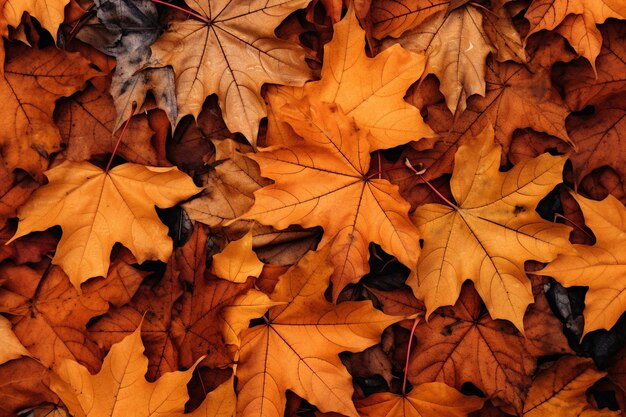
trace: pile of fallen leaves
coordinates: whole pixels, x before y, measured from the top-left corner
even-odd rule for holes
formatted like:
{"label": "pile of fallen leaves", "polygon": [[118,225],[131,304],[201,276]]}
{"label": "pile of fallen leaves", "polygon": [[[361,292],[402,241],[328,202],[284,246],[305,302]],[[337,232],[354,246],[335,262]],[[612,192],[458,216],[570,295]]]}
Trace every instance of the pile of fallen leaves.
{"label": "pile of fallen leaves", "polygon": [[619,0],[0,0],[0,31],[4,39],[0,73],[0,416],[147,417],[315,416],[386,417],[618,416],[626,407],[626,142],[626,2]]}

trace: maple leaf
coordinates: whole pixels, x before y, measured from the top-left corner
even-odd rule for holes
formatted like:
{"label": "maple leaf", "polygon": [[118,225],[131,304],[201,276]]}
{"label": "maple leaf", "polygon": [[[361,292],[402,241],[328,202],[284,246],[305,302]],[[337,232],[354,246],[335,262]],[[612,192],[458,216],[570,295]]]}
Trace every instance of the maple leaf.
{"label": "maple leaf", "polygon": [[64,11],[65,7],[71,0],[6,0],[2,12],[8,24],[16,28],[20,25],[24,12],[36,18],[41,24],[52,36],[56,44],[58,27],[64,20]]}
{"label": "maple leaf", "polygon": [[89,320],[108,311],[111,306],[120,306],[129,302],[145,275],[127,264],[133,261],[131,256],[126,255],[114,260],[107,279],[94,280],[85,285],[81,294],[74,288],[60,268],[50,265],[50,261],[46,260],[32,266],[6,263],[0,266],[0,276],[11,277],[0,290],[1,305],[0,310],[9,314],[16,334],[22,342],[42,364],[55,368],[62,359],[75,359],[95,370],[100,364],[100,353],[97,346],[86,335],[86,327]]}
{"label": "maple leaf", "polygon": [[229,139],[219,141],[214,141],[216,152],[216,161],[223,161],[216,166],[214,171],[209,172],[204,182],[205,188],[200,197],[187,202],[183,206],[191,218],[210,226],[222,226],[229,220],[234,219],[243,214],[254,204],[254,192],[271,183],[266,179],[262,177],[258,165],[244,154],[253,150],[251,146],[241,144]]}
{"label": "maple leaf", "polygon": [[20,411],[39,403],[46,402],[58,402],[58,398],[46,385],[49,381],[52,371],[34,359],[26,358],[17,359],[10,361],[0,366],[0,414],[4,416],[15,416]]}
{"label": "maple leaf", "polygon": [[243,283],[250,277],[258,277],[263,269],[263,264],[252,250],[252,232],[250,231],[240,239],[229,243],[221,252],[213,257],[211,268],[211,272],[215,275],[219,277],[235,283]]}
{"label": "maple leaf", "polygon": [[606,165],[611,166],[622,178],[626,178],[626,145],[623,137],[626,127],[626,99],[622,96],[617,96],[612,100],[606,100],[600,105],[595,108],[594,114],[588,115],[574,116],[568,119],[567,125],[573,142],[577,144],[577,152],[572,154],[570,158],[573,164],[576,179],[580,180],[597,168]]}
{"label": "maple leaf", "polygon": [[22,356],[31,356],[28,351],[19,340],[12,330],[11,322],[3,316],[0,316],[0,339],[2,340],[2,344],[0,347],[0,365],[4,364],[4,363],[21,357]]}
{"label": "maple leaf", "polygon": [[607,373],[596,370],[591,359],[572,357],[566,357],[559,360],[549,368],[537,376],[529,390],[527,400],[524,406],[523,417],[543,417],[557,415],[568,417],[616,417],[622,414],[618,411],[600,410],[595,409],[586,401],[585,393],[592,385]]}
{"label": "maple leaf", "polygon": [[316,406],[323,412],[336,411],[348,416],[359,416],[351,400],[353,389],[350,376],[341,363],[338,354],[343,351],[360,351],[377,343],[384,328],[406,317],[388,316],[373,308],[370,301],[346,302],[335,305],[325,300],[324,295],[333,268],[327,259],[329,248],[318,252],[310,252],[306,255],[282,277],[270,297],[272,301],[285,304],[271,307],[267,315],[265,324],[244,330],[241,336],[241,348],[239,362],[236,372],[238,379],[238,411],[243,417],[252,414],[270,417],[282,416],[285,408],[285,391],[289,389]]}
{"label": "maple leaf", "polygon": [[102,350],[108,351],[112,345],[119,342],[125,337],[133,333],[142,322],[142,337],[145,347],[146,355],[149,360],[147,376],[148,380],[154,380],[165,373],[179,369],[179,359],[178,350],[172,338],[171,329],[172,316],[176,310],[174,306],[178,299],[182,296],[183,290],[178,274],[174,269],[174,262],[170,261],[163,277],[156,283],[149,279],[144,280],[130,302],[119,307],[110,309],[108,313],[99,319],[94,325],[89,328],[89,334]]}
{"label": "maple leaf", "polygon": [[259,120],[266,115],[265,104],[259,92],[264,82],[289,85],[302,85],[309,77],[309,70],[304,59],[304,50],[295,44],[275,38],[274,29],[290,13],[307,5],[311,0],[285,0],[255,1],[251,3],[216,1],[200,2],[196,0],[190,0],[198,13],[194,12],[191,19],[171,23],[170,27],[152,46],[153,59],[162,66],[171,65],[176,73],[176,92],[178,104],[178,118],[190,114],[197,117],[207,96],[216,93],[229,131],[242,133],[254,147],[257,139]]}
{"label": "maple leaf", "polygon": [[477,397],[469,397],[442,383],[434,382],[416,386],[407,395],[398,395],[390,393],[377,393],[356,401],[356,406],[361,417],[438,417],[442,416],[451,417],[465,417],[471,412],[481,409],[485,400]]}
{"label": "maple leaf", "polygon": [[[109,93],[101,91],[94,87],[88,87],[85,91],[68,99],[61,100],[56,108],[58,116],[56,122],[61,134],[63,141],[67,144],[66,153],[68,159],[74,161],[87,160],[98,154],[112,153],[117,141],[115,134],[116,126],[116,113],[113,100]],[[150,145],[150,140],[153,133],[149,126],[146,115],[139,115],[134,117],[128,126],[125,135],[126,140],[122,141],[115,153],[130,162],[147,165],[155,165],[159,162],[154,148]]]}
{"label": "maple leaf", "polygon": [[[173,372],[165,374],[154,383],[147,382],[144,377],[149,360],[143,355],[143,346],[140,336],[140,327],[135,332],[112,347],[103,364],[99,374],[91,375],[86,368],[74,361],[67,360],[61,364],[57,377],[52,380],[50,387],[60,397],[74,417],[95,417],[99,416],[120,417],[129,415],[147,417],[164,415],[174,417],[183,416],[184,406],[188,398],[186,384],[191,378],[195,365],[183,372]],[[235,405],[235,397],[231,379],[225,383],[228,388],[214,391],[209,394],[201,406],[193,412],[185,415],[195,417],[232,416]]]}
{"label": "maple leaf", "polygon": [[395,0],[373,0],[371,10],[371,15],[373,26],[373,36],[379,39],[389,36],[396,38],[400,37],[405,32],[418,26],[433,15],[441,11],[446,11],[450,3],[450,0],[428,0],[417,2],[403,2]]}
{"label": "maple leaf", "polygon": [[297,105],[281,107],[280,119],[289,124],[305,140],[301,145],[290,147],[271,147],[249,156],[260,164],[262,175],[274,179],[275,183],[256,191],[254,205],[241,218],[254,220],[283,229],[292,224],[299,224],[305,227],[324,226],[324,236],[319,245],[324,246],[333,240],[332,261],[336,268],[333,274],[333,299],[337,299],[338,294],[348,283],[357,281],[367,272],[369,255],[368,246],[370,242],[378,243],[386,251],[395,256],[405,265],[412,266],[419,251],[417,230],[408,219],[409,204],[401,198],[395,186],[386,181],[368,175],[370,161],[368,133],[358,129],[353,119],[346,116],[333,104],[302,101]]}
{"label": "maple leaf", "polygon": [[626,4],[620,0],[534,0],[529,7],[525,14],[525,18],[530,22],[530,28],[527,37],[541,30],[552,30],[558,27],[557,31],[567,39],[573,48],[590,62],[595,73],[595,62],[602,45],[602,35],[595,25],[604,23],[606,19],[611,18],[626,19]]}
{"label": "maple leaf", "polygon": [[568,255],[561,255],[542,270],[535,273],[553,277],[566,287],[575,286],[589,286],[585,299],[585,308],[583,312],[585,320],[583,336],[589,332],[598,329],[610,329],[626,309],[626,299],[625,286],[622,279],[626,259],[622,254],[625,243],[624,234],[626,230],[626,208],[612,195],[601,201],[589,200],[577,194],[572,194],[580,206],[585,218],[585,222],[596,235],[596,244],[592,246],[582,245],[574,245],[578,254]]}
{"label": "maple leaf", "polygon": [[407,49],[425,53],[428,58],[425,73],[435,74],[441,82],[440,88],[446,99],[447,106],[452,113],[465,111],[467,98],[474,94],[485,95],[485,82],[486,60],[487,56],[493,49],[490,41],[483,31],[483,16],[476,7],[466,6],[455,10],[450,13],[443,11],[438,12],[410,32],[405,33],[400,39],[388,42],[388,44],[398,42]]}
{"label": "maple leaf", "polygon": [[420,153],[407,155],[412,162],[421,161],[427,169],[425,176],[429,178],[436,178],[445,173],[451,172],[455,153],[460,143],[478,134],[491,124],[495,131],[495,138],[503,147],[504,153],[508,153],[510,143],[515,129],[528,127],[540,132],[545,132],[571,144],[565,125],[565,120],[569,113],[565,104],[551,84],[548,75],[540,70],[533,74],[523,66],[513,63],[500,63],[492,61],[488,63],[486,76],[487,88],[485,97],[475,96],[469,99],[467,109],[460,116],[454,116],[444,104],[428,105],[428,122],[441,136],[432,149],[428,149],[428,144],[423,147],[419,141],[413,145]]}
{"label": "maple leaf", "polygon": [[[464,285],[460,296],[455,306],[437,310],[428,321],[420,322],[415,329],[416,344],[408,367],[408,377],[412,384],[421,384],[433,381],[443,382],[458,389],[468,382],[476,386],[495,404],[512,406],[517,412],[521,412],[536,364],[537,358],[545,355],[571,353],[563,333],[552,330],[561,327],[560,321],[552,314],[547,300],[543,294],[543,283],[538,280],[533,289],[537,297],[536,303],[530,307],[524,319],[525,337],[509,323],[491,319],[484,309],[478,295],[469,284]],[[410,309],[404,309],[397,312],[405,315]]]}
{"label": "maple leaf", "polygon": [[60,150],[61,137],[52,120],[55,100],[63,96],[69,96],[81,88],[87,80],[97,75],[97,72],[89,68],[89,63],[77,54],[73,54],[51,47],[40,50],[29,48],[23,45],[12,45],[7,51],[8,56],[4,76],[0,81],[0,99],[4,105],[4,110],[0,116],[0,123],[3,127],[0,133],[0,152],[9,169],[22,168],[34,177],[41,178],[41,171],[47,167],[47,157],[53,152]]}
{"label": "maple leaf", "polygon": [[455,167],[450,184],[456,204],[450,202],[448,206],[429,204],[418,207],[412,216],[425,242],[417,266],[417,272],[407,281],[419,299],[424,299],[429,316],[436,307],[454,304],[457,299],[463,282],[468,278],[473,281],[492,317],[509,320],[523,333],[523,316],[528,305],[533,299],[530,282],[524,272],[524,261],[533,259],[544,262],[552,260],[559,254],[573,251],[568,240],[570,228],[543,220],[534,210],[539,201],[560,182],[565,157],[554,157],[547,154],[520,163],[506,173],[499,172],[501,150],[493,141],[493,130],[490,126],[473,140],[460,146],[455,156]]}
{"label": "maple leaf", "polygon": [[109,254],[116,241],[129,248],[139,263],[149,259],[168,260],[172,250],[171,240],[167,235],[167,228],[159,221],[153,205],[163,208],[170,207],[200,191],[188,176],[173,168],[157,168],[128,163],[116,167],[107,172],[87,162],[66,162],[45,172],[50,183],[38,189],[18,212],[20,220],[17,231],[11,241],[34,231],[45,230],[55,225],[60,225],[64,232],[52,262],[63,267],[73,285],[79,290],[81,283],[94,276],[105,276],[109,266]]}
{"label": "maple leaf", "polygon": [[597,106],[602,104],[613,95],[623,91],[626,86],[626,48],[624,40],[626,36],[626,27],[620,22],[609,21],[602,26],[601,31],[604,41],[602,48],[596,62],[596,72],[590,71],[589,65],[583,60],[578,60],[555,75],[563,87],[567,105],[574,110],[582,110],[585,106],[592,105]]}
{"label": "maple leaf", "polygon": [[[353,117],[357,126],[371,133],[370,142],[371,150],[391,148],[408,142],[426,137],[435,137],[434,133],[423,121],[418,109],[408,104],[403,98],[409,86],[418,80],[424,69],[425,60],[423,56],[409,52],[398,46],[391,47],[372,58],[368,57],[365,52],[365,32],[360,26],[353,7],[349,7],[345,18],[335,25],[333,38],[324,48],[324,61],[321,74],[321,80],[308,83],[301,89],[281,87],[270,89],[268,95],[268,101],[275,112],[282,106],[306,96],[313,97],[320,101],[337,104],[346,115]],[[284,134],[280,134],[280,125],[268,131],[267,144],[288,144]],[[277,140],[276,129],[283,140]]]}
{"label": "maple leaf", "polygon": [[174,73],[171,68],[145,68],[150,59],[150,46],[162,32],[156,3],[149,0],[94,0],[96,15],[77,32],[77,37],[106,54],[115,56],[116,64],[110,89],[118,116],[114,120],[114,130],[118,129],[122,122],[130,117],[134,105],[137,113],[143,111],[146,95],[150,90],[158,107],[164,110],[171,122],[177,121],[177,113]]}

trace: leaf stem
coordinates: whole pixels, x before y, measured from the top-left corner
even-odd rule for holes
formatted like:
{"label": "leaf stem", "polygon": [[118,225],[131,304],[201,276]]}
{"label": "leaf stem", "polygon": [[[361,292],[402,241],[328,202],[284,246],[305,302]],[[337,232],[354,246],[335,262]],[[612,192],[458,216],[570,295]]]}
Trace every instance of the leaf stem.
{"label": "leaf stem", "polygon": [[127,128],[134,114],[136,106],[134,103],[132,109],[131,107],[131,112],[129,117],[125,123],[119,136],[106,167],[105,172],[107,174],[110,168],[114,157],[123,138]]}
{"label": "leaf stem", "polygon": [[417,325],[420,319],[420,317],[419,316],[414,319],[414,321],[409,338],[409,340],[407,350],[405,367],[404,372],[402,391],[402,396],[406,395],[406,388],[408,369],[411,349],[412,341],[416,328]]}
{"label": "leaf stem", "polygon": [[204,21],[206,21],[205,17],[191,10],[186,9],[172,4],[162,0],[151,0],[152,2],[164,5],[169,7],[186,13],[190,15],[200,19]]}
{"label": "leaf stem", "polygon": [[405,166],[414,172],[415,175],[419,176],[420,179],[440,198],[447,204],[454,209],[459,210],[459,207],[448,199],[443,195],[427,180],[426,180],[422,174],[426,171],[424,170],[419,172],[414,169],[407,157],[405,160]]}
{"label": "leaf stem", "polygon": [[559,213],[555,213],[554,216],[554,221],[555,223],[557,218],[560,218],[569,223],[579,230],[592,240],[595,238],[582,227],[575,222],[571,220],[567,217]]}

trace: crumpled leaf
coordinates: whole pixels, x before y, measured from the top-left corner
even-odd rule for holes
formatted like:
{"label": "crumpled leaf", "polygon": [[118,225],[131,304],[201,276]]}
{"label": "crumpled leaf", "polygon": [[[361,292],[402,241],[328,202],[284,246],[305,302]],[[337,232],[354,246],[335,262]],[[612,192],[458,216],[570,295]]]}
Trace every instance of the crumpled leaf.
{"label": "crumpled leaf", "polygon": [[298,100],[304,96],[314,97],[320,101],[337,104],[347,116],[353,117],[358,128],[366,130],[371,134],[370,140],[371,150],[391,148],[408,142],[426,137],[435,137],[434,133],[424,122],[418,109],[408,104],[403,98],[410,85],[417,81],[423,72],[426,58],[395,45],[372,58],[368,57],[365,52],[365,32],[360,26],[352,6],[342,21],[334,25],[334,33],[332,41],[325,45],[321,80],[307,83],[302,89],[284,87],[269,89],[268,100],[271,106],[267,143],[271,145],[286,144],[293,140],[279,131],[286,128],[272,125],[277,121],[271,119],[274,112],[284,105]]}
{"label": "crumpled leaf", "polygon": [[555,157],[545,154],[535,159],[524,161],[505,173],[499,171],[501,150],[493,141],[493,130],[490,126],[473,140],[461,145],[455,155],[455,168],[450,181],[452,193],[456,201],[453,205],[428,204],[418,207],[412,216],[425,242],[417,266],[417,271],[407,280],[418,299],[424,299],[428,316],[438,307],[452,304],[457,300],[463,281],[472,279],[492,318],[508,319],[523,333],[523,318],[527,307],[533,300],[531,285],[524,271],[524,261],[531,260],[546,262],[555,259],[559,253],[574,252],[568,240],[570,227],[542,220],[534,210],[540,200],[561,181],[565,157]]}
{"label": "crumpled leaf", "polygon": [[274,30],[287,15],[296,10],[305,7],[311,0],[279,0],[243,2],[232,2],[220,1],[203,2],[189,0],[195,13],[193,18],[171,22],[168,30],[152,46],[154,66],[172,66],[176,75],[176,91],[178,106],[178,119],[188,114],[197,117],[207,96],[217,94],[226,125],[233,132],[241,132],[251,144],[255,147],[260,119],[266,115],[264,102],[259,92],[264,83],[292,85],[302,85],[310,76],[304,57],[304,51],[301,47],[275,37]]}
{"label": "crumpled leaf", "polygon": [[156,4],[150,0],[94,0],[98,23],[84,25],[76,36],[101,51],[116,58],[116,67],[110,88],[114,101],[117,115],[113,130],[117,130],[124,121],[129,118],[135,104],[135,113],[143,111],[144,101],[147,93],[151,91],[158,107],[164,110],[171,122],[176,121],[178,117],[174,87],[174,74],[171,68],[145,68],[150,58],[150,46],[158,37],[162,30]]}
{"label": "crumpled leaf", "polygon": [[50,183],[38,189],[18,212],[20,222],[14,240],[31,232],[45,230],[55,225],[60,225],[64,231],[52,262],[63,267],[73,285],[79,290],[81,283],[94,276],[105,276],[109,266],[109,254],[116,241],[129,248],[139,263],[149,259],[168,260],[172,250],[171,240],[167,235],[167,227],[160,222],[155,212],[154,205],[164,208],[170,207],[200,191],[190,178],[173,167],[169,168],[148,167],[129,163],[117,166],[106,173],[100,168],[86,162],[75,163],[66,161],[45,173]]}
{"label": "crumpled leaf", "polygon": [[302,144],[290,147],[271,147],[249,156],[260,164],[262,175],[274,179],[275,183],[256,191],[254,205],[241,218],[254,220],[282,229],[292,224],[299,224],[305,227],[321,225],[324,229],[324,235],[319,247],[332,243],[331,259],[336,268],[333,274],[333,299],[337,298],[340,291],[349,283],[358,281],[368,270],[369,242],[375,242],[405,265],[412,267],[419,250],[417,229],[408,220],[409,204],[400,197],[396,187],[387,181],[368,176],[370,160],[368,133],[358,129],[352,119],[344,115],[335,104],[302,102],[282,107],[279,120],[286,122],[304,139]]}
{"label": "crumpled leaf", "polygon": [[86,283],[81,294],[71,285],[67,277],[60,268],[50,265],[49,259],[32,266],[6,263],[0,266],[0,276],[6,276],[10,278],[0,290],[1,304],[0,311],[8,313],[13,324],[14,331],[21,341],[42,364],[55,369],[63,359],[78,360],[90,369],[97,369],[100,364],[100,350],[89,338],[86,329],[87,324],[92,318],[107,312],[111,306],[120,306],[128,302],[139,286],[145,274],[131,267],[127,262],[133,262],[132,257],[127,255],[113,261],[108,277]]}
{"label": "crumpled leaf", "polygon": [[323,412],[334,411],[353,417],[359,416],[351,400],[353,389],[350,376],[341,363],[338,354],[343,351],[359,351],[377,343],[384,328],[405,317],[388,316],[373,308],[370,301],[346,302],[335,305],[325,300],[324,295],[333,267],[327,261],[328,248],[319,252],[310,252],[306,255],[282,277],[270,297],[272,301],[285,303],[270,308],[264,324],[244,330],[241,336],[241,348],[239,362],[236,372],[238,379],[238,413],[243,416],[260,415],[271,417],[282,416],[286,405],[285,391],[288,389],[315,405]]}
{"label": "crumpled leaf", "polygon": [[41,24],[52,36],[56,43],[58,28],[64,19],[64,9],[70,0],[7,0],[2,11],[8,24],[16,28],[21,24],[22,16],[25,12],[36,18]]}
{"label": "crumpled leaf", "polygon": [[523,417],[547,417],[557,415],[565,417],[616,417],[621,415],[621,411],[599,410],[592,407],[586,400],[585,393],[592,385],[607,373],[596,370],[592,360],[588,358],[566,357],[559,360],[549,368],[538,375],[529,390],[527,400],[524,406]]}
{"label": "crumpled leaf", "polygon": [[9,320],[3,316],[0,316],[0,339],[2,342],[0,345],[0,365],[4,364],[4,363],[21,357],[22,356],[30,356],[30,354],[13,332],[11,324]]}
{"label": "crumpled leaf", "polygon": [[568,40],[571,46],[581,55],[587,58],[595,72],[595,62],[602,45],[602,35],[596,26],[605,22],[609,18],[626,19],[626,4],[621,0],[534,0],[529,7],[525,14],[525,18],[530,22],[530,28],[527,37],[541,30],[551,30],[555,29]]}
{"label": "crumpled leaf", "polygon": [[7,59],[4,76],[0,81],[0,100],[4,106],[0,116],[0,123],[3,127],[0,131],[0,155],[9,169],[22,168],[34,177],[42,178],[41,173],[47,167],[49,154],[60,150],[61,139],[58,129],[51,120],[55,100],[63,96],[69,96],[81,88],[87,80],[99,74],[89,67],[88,61],[76,54],[69,53],[53,47],[40,50],[30,48],[20,44],[12,45],[7,51]]}
{"label": "crumpled leaf", "polygon": [[485,400],[477,397],[469,397],[462,394],[458,391],[440,382],[433,382],[415,386],[407,395],[398,395],[387,392],[374,394],[355,402],[360,416],[365,417],[465,417],[471,412],[481,409]]}
{"label": "crumpled leaf", "polygon": [[236,283],[244,283],[250,277],[258,277],[263,269],[263,264],[252,250],[252,232],[250,231],[240,239],[229,243],[219,254],[213,256],[211,268],[211,272],[218,277]]}
{"label": "crumpled leaf", "polygon": [[626,242],[624,235],[626,231],[626,208],[612,195],[601,201],[589,200],[577,194],[572,194],[582,209],[586,222],[596,237],[596,244],[592,246],[582,245],[575,245],[577,254],[561,255],[547,266],[536,273],[551,276],[564,286],[588,286],[583,314],[585,319],[583,335],[598,329],[610,329],[626,309],[626,286],[621,278],[626,270],[626,259],[623,255]]}
{"label": "crumpled leaf", "polygon": [[427,61],[425,73],[435,74],[440,80],[440,88],[446,99],[446,104],[452,113],[462,113],[465,109],[467,99],[474,94],[485,95],[485,83],[486,61],[487,56],[493,49],[490,41],[483,29],[483,15],[477,8],[468,5],[448,13],[441,11],[433,15],[413,30],[404,34],[401,38],[390,42],[397,42],[409,50],[423,53],[427,56]]}
{"label": "crumpled leaf", "polygon": [[[112,153],[119,136],[115,135],[116,127],[116,113],[113,100],[109,93],[101,91],[94,87],[88,87],[85,91],[68,99],[61,100],[57,108],[58,115],[56,122],[63,140],[66,144],[66,158],[73,161],[84,161],[101,154]],[[158,159],[155,149],[151,145],[150,140],[153,133],[149,126],[146,115],[136,115],[128,125],[124,137],[115,153],[130,162],[147,165],[157,165]]]}
{"label": "crumpled leaf", "polygon": [[[153,383],[147,382],[144,377],[149,360],[143,355],[143,346],[140,336],[140,327],[134,333],[112,347],[103,364],[99,374],[91,375],[86,368],[70,359],[63,362],[58,372],[58,377],[53,379],[50,387],[62,400],[73,416],[93,417],[102,416],[119,417],[132,415],[140,417],[165,416],[177,417],[184,414],[184,406],[188,398],[186,384],[191,378],[195,365],[186,371],[167,373]],[[201,406],[188,415],[195,417],[230,416],[234,413],[235,402],[234,391],[227,389],[218,391],[218,396],[209,394]],[[232,389],[232,379],[224,383]]]}
{"label": "crumpled leaf", "polygon": [[562,323],[552,314],[547,300],[543,294],[543,285],[538,281],[534,289],[537,299],[524,318],[525,337],[509,323],[498,320],[492,320],[484,309],[478,295],[470,285],[466,284],[455,306],[437,310],[429,320],[419,323],[415,331],[416,343],[411,357],[408,372],[409,380],[413,385],[436,381],[443,382],[457,389],[461,389],[465,383],[470,382],[483,392],[494,404],[505,405],[520,413],[522,409],[538,357],[547,355],[571,353],[567,340],[559,329]]}

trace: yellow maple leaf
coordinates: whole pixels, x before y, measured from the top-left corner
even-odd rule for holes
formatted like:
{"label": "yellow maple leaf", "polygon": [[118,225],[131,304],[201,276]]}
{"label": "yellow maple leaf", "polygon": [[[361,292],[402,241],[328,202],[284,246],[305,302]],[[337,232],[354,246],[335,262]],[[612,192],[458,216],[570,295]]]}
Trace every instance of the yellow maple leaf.
{"label": "yellow maple leaf", "polygon": [[37,19],[41,24],[52,36],[56,43],[57,37],[57,32],[60,25],[64,20],[64,9],[71,0],[7,0],[4,7],[3,13],[8,24],[16,28],[20,25],[23,14],[26,12]]}
{"label": "yellow maple leaf", "polygon": [[53,378],[50,387],[61,399],[74,417],[125,417],[129,416],[146,417],[232,417],[235,406],[235,397],[232,378],[207,395],[203,403],[191,413],[183,415],[185,404],[188,400],[187,385],[198,362],[186,371],[166,373],[153,383],[146,381],[144,376],[148,367],[148,360],[143,354],[144,348],[138,326],[137,330],[112,347],[105,359],[99,374],[91,375],[86,368],[73,360],[65,360],[58,369],[58,375]]}
{"label": "yellow maple leaf", "polygon": [[525,260],[551,261],[560,253],[572,253],[573,249],[568,239],[570,228],[541,219],[534,209],[540,200],[560,182],[566,157],[544,154],[534,159],[524,161],[505,173],[499,171],[501,149],[494,142],[494,129],[490,125],[473,140],[462,145],[456,153],[454,170],[450,183],[456,205],[429,204],[418,207],[412,216],[424,239],[424,246],[417,265],[417,274],[410,277],[408,282],[419,299],[424,299],[429,315],[438,307],[455,304],[465,279],[472,279],[492,318],[509,319],[523,334],[523,317],[528,304],[533,302],[532,286],[524,271]]}
{"label": "yellow maple leaf", "polygon": [[289,389],[316,406],[323,412],[334,411],[352,417],[359,416],[351,399],[353,392],[351,377],[340,360],[339,353],[343,351],[361,351],[379,342],[382,331],[392,324],[405,318],[401,316],[389,316],[374,308],[370,301],[346,302],[335,305],[327,301],[324,296],[333,267],[327,261],[328,247],[319,252],[310,252],[284,274],[270,297],[272,301],[283,303],[269,309],[265,324],[245,329],[241,337],[241,349],[236,375],[238,379],[238,412],[240,416],[260,415],[266,417],[279,417],[283,415],[286,402],[285,391]]}
{"label": "yellow maple leaf", "polygon": [[623,253],[626,246],[626,209],[620,201],[611,195],[601,201],[589,200],[577,194],[572,194],[580,206],[585,218],[585,222],[595,234],[596,242],[594,246],[574,245],[578,254],[561,255],[547,266],[536,273],[551,276],[566,287],[575,286],[589,286],[585,299],[583,336],[591,331],[599,329],[610,329],[626,309],[626,285],[623,278],[626,267],[626,258]]}
{"label": "yellow maple leaf", "polygon": [[127,163],[116,167],[107,172],[87,162],[66,162],[45,172],[50,182],[36,191],[27,203],[18,210],[19,223],[17,232],[8,243],[31,232],[44,230],[59,224],[64,231],[52,263],[61,266],[78,290],[81,283],[92,277],[105,276],[108,270],[110,252],[115,242],[120,242],[131,251],[139,263],[149,260],[167,261],[172,251],[171,239],[167,235],[167,227],[160,222],[153,205],[166,209],[201,191],[188,176],[173,167],[159,168]]}
{"label": "yellow maple leaf", "polygon": [[250,277],[258,277],[263,268],[263,264],[252,249],[252,232],[250,231],[240,239],[229,243],[220,254],[214,255],[210,271],[218,277],[237,283],[243,283]]}

